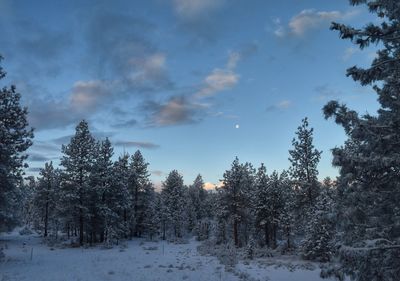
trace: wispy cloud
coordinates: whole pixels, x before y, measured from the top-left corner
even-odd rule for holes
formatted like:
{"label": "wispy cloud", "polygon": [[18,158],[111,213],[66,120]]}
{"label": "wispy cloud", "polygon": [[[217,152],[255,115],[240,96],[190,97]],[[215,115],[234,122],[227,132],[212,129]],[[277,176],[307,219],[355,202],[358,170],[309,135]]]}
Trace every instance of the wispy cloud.
{"label": "wispy cloud", "polygon": [[125,147],[134,147],[146,149],[155,149],[160,147],[160,146],[151,142],[133,141],[118,141],[114,142],[115,147],[116,146]]}
{"label": "wispy cloud", "polygon": [[30,152],[28,157],[28,161],[37,162],[43,162],[51,160],[52,158],[39,153],[31,152]]}
{"label": "wispy cloud", "polygon": [[152,170],[154,171],[150,171],[150,173],[155,175],[159,177],[163,176],[165,174],[160,170]]}
{"label": "wispy cloud", "polygon": [[273,105],[268,106],[266,109],[267,113],[268,112],[279,110],[285,110],[293,106],[292,101],[288,100],[283,100]]}
{"label": "wispy cloud", "polygon": [[347,61],[351,58],[352,58],[354,54],[358,53],[360,50],[356,48],[352,47],[348,47],[350,48],[346,48],[342,57],[343,61]]}
{"label": "wispy cloud", "polygon": [[147,114],[146,121],[146,125],[149,127],[160,127],[178,125],[192,123],[196,122],[200,120],[200,116],[198,116],[201,110],[204,106],[198,103],[193,102],[190,98],[183,96],[173,96],[165,102],[148,101],[142,106],[142,110]]}
{"label": "wispy cloud", "polygon": [[323,101],[340,98],[344,94],[340,91],[332,88],[327,84],[323,84],[316,87],[315,86],[315,91],[317,94],[316,100]]}
{"label": "wispy cloud", "polygon": [[219,8],[224,4],[225,0],[173,0],[174,9],[177,15],[183,19],[193,21],[191,20],[196,20]]}
{"label": "wispy cloud", "polygon": [[128,120],[116,123],[110,126],[117,129],[124,128],[130,128],[136,126],[138,123],[139,122],[135,119],[130,119]]}

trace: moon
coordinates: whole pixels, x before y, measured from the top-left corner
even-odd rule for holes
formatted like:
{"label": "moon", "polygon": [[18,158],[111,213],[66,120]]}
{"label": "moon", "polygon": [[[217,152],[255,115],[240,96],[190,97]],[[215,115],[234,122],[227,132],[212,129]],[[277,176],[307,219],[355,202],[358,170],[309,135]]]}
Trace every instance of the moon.
{"label": "moon", "polygon": [[235,126],[236,129],[239,129],[240,127],[239,123],[238,125],[237,123]]}

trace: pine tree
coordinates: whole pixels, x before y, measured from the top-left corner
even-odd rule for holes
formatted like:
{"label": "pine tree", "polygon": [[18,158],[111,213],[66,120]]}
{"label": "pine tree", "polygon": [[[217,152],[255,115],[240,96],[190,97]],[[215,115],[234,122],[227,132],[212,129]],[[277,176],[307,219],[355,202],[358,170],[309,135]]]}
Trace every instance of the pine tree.
{"label": "pine tree", "polygon": [[[168,231],[172,232],[175,237],[179,238],[183,236],[183,232],[186,226],[187,218],[185,213],[186,209],[185,200],[185,189],[182,176],[176,170],[172,170],[169,174],[163,184],[161,195],[163,207],[163,232]],[[165,238],[165,235],[162,236]]]}
{"label": "pine tree", "polygon": [[207,192],[204,188],[204,182],[200,173],[196,178],[191,186],[189,186],[188,193],[189,199],[188,197],[189,219],[189,230],[194,229],[206,216],[207,209],[206,208]]}
{"label": "pine tree", "polygon": [[78,225],[79,229],[79,242],[82,246],[84,242],[84,232],[87,225],[86,218],[88,211],[89,190],[90,190],[89,182],[96,154],[96,142],[89,130],[87,122],[83,120],[77,125],[75,134],[71,139],[70,144],[62,146],[62,152],[64,155],[61,160],[61,164],[64,168],[64,174],[62,188],[66,206],[70,208],[67,212],[74,218],[74,223]]}
{"label": "pine tree", "polygon": [[282,208],[280,213],[279,218],[280,227],[282,228],[284,237],[286,238],[286,246],[289,251],[294,247],[293,239],[295,226],[295,220],[296,204],[295,197],[296,195],[293,189],[292,184],[286,171],[283,171],[280,175],[279,181],[281,186],[280,197],[282,201]]}
{"label": "pine tree", "polygon": [[366,5],[372,14],[376,14],[378,20],[359,29],[337,23],[332,24],[331,29],[339,31],[341,39],[348,39],[363,49],[372,44],[377,45],[381,48],[372,62],[371,66],[365,69],[355,66],[348,69],[346,74],[364,86],[372,85],[377,94],[380,108],[375,116],[367,114],[362,116],[336,101],[329,102],[324,108],[325,118],[333,117],[337,123],[341,125],[349,138],[343,146],[333,149],[333,164],[340,169],[340,175],[338,179],[339,215],[339,233],[343,245],[338,253],[342,263],[342,271],[358,281],[397,280],[400,275],[400,209],[398,203],[400,199],[400,179],[399,175],[400,143],[399,137],[400,111],[400,58],[400,2],[393,0],[350,0],[351,5]]}
{"label": "pine tree", "polygon": [[306,229],[306,236],[302,243],[303,256],[305,259],[316,260],[322,262],[326,262],[330,261],[334,250],[334,244],[333,240],[335,232],[335,209],[333,191],[328,187],[324,186],[321,191],[319,196],[317,198],[316,203],[313,209],[311,218],[307,224]]}
{"label": "pine tree", "polygon": [[149,179],[148,164],[145,160],[140,151],[139,150],[131,157],[130,170],[129,185],[129,189],[131,196],[132,200],[130,208],[131,208],[130,218],[131,228],[131,236],[139,237],[145,232],[144,225],[147,210],[149,206],[153,190],[153,186]]}
{"label": "pine tree", "polygon": [[281,183],[278,172],[274,171],[270,176],[267,188],[268,199],[266,205],[266,212],[270,227],[270,232],[269,230],[270,238],[270,244],[272,248],[277,248],[277,233],[279,225],[281,213],[282,213],[283,205]]}
{"label": "pine tree", "polygon": [[56,172],[53,166],[52,162],[48,163],[45,163],[45,167],[40,170],[40,177],[36,186],[34,201],[35,207],[37,210],[36,214],[40,216],[43,223],[43,237],[48,237],[49,223],[55,215],[57,204],[57,195],[59,191],[58,180]]}
{"label": "pine tree", "polygon": [[231,169],[226,171],[224,175],[223,185],[218,189],[219,199],[219,217],[221,222],[229,222],[232,226],[232,236],[235,246],[238,247],[246,244],[249,236],[250,228],[253,223],[249,208],[250,206],[252,190],[254,179],[254,170],[250,163],[240,164],[237,156],[231,165]]}
{"label": "pine tree", "polygon": [[266,246],[270,247],[270,229],[271,225],[269,213],[269,201],[270,197],[269,190],[269,178],[266,171],[266,168],[263,163],[262,163],[257,172],[255,179],[255,188],[256,188],[254,200],[254,211],[256,227],[264,231],[264,241]]}
{"label": "pine tree", "polygon": [[130,171],[129,170],[129,154],[125,154],[119,157],[117,161],[114,162],[112,172],[111,185],[105,191],[105,209],[103,214],[105,223],[105,230],[109,229],[113,229],[114,237],[107,235],[106,236],[108,243],[109,241],[128,237],[129,226],[128,217],[128,210],[132,201],[128,188]]}
{"label": "pine tree", "polygon": [[293,149],[289,150],[291,166],[290,173],[293,181],[298,191],[299,197],[299,207],[310,207],[315,203],[315,199],[318,195],[318,190],[319,186],[317,177],[318,173],[317,167],[322,152],[314,148],[313,141],[313,128],[309,128],[308,118],[303,118],[301,126],[298,127],[296,133],[297,137],[292,140]]}
{"label": "pine tree", "polygon": [[[23,153],[32,145],[33,129],[28,129],[27,113],[27,108],[21,107],[20,101],[21,95],[16,92],[16,88],[12,85],[11,87],[6,87],[0,88],[0,232],[12,228],[16,224],[18,219],[15,215],[13,203],[17,202],[16,197],[17,188],[22,185],[22,168],[27,167],[25,162],[27,155]],[[0,65],[0,80],[4,78],[6,74]],[[0,55],[0,64],[2,59]]]}
{"label": "pine tree", "polygon": [[160,214],[159,214],[161,206],[161,199],[159,195],[159,194],[154,191],[151,193],[151,197],[149,201],[149,205],[146,212],[146,217],[144,223],[144,227],[148,236],[151,241],[159,233],[160,225]]}
{"label": "pine tree", "polygon": [[113,167],[112,157],[113,155],[113,149],[111,143],[107,137],[106,139],[97,144],[94,148],[95,160],[90,174],[89,199],[88,203],[89,207],[88,217],[90,221],[90,242],[97,243],[97,235],[100,234],[100,241],[104,241],[105,225],[108,221],[111,210],[110,201],[108,197],[113,196],[110,193],[112,187]]}

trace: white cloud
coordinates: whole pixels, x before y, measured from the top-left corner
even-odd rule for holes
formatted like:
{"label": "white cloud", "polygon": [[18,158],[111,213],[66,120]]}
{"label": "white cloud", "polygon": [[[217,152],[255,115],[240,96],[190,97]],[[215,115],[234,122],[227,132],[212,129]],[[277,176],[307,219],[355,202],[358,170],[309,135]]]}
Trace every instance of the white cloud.
{"label": "white cloud", "polygon": [[240,76],[236,73],[235,74],[235,69],[241,57],[240,53],[236,52],[231,52],[229,55],[226,66],[224,69],[217,68],[212,71],[205,79],[202,88],[194,95],[199,98],[211,96],[217,93],[231,88],[237,84],[239,80]]}
{"label": "white cloud", "polygon": [[314,9],[305,9],[298,14],[292,17],[285,28],[280,22],[274,21],[276,26],[274,33],[277,37],[294,36],[299,37],[303,36],[310,31],[316,29],[328,27],[331,22],[337,20],[345,20],[353,17],[357,15],[360,11],[354,10],[346,12],[334,11],[318,11]]}

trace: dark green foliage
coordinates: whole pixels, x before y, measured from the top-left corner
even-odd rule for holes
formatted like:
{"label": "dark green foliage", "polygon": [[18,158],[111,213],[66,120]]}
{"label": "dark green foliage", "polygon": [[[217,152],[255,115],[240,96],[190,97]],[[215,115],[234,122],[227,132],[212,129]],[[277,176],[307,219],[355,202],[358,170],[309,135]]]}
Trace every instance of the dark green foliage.
{"label": "dark green foliage", "polygon": [[[24,162],[27,157],[26,150],[32,145],[33,129],[28,128],[27,113],[27,108],[22,107],[20,103],[21,95],[16,92],[15,86],[5,87],[0,88],[0,231],[8,230],[14,226],[19,221],[14,210],[18,201],[18,189],[22,184],[22,169],[27,166]],[[0,65],[0,80],[4,78],[6,74]],[[2,59],[0,55],[0,64]]]}

